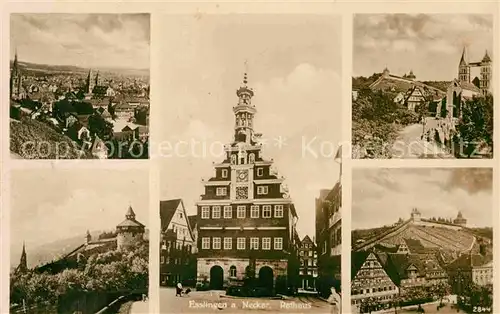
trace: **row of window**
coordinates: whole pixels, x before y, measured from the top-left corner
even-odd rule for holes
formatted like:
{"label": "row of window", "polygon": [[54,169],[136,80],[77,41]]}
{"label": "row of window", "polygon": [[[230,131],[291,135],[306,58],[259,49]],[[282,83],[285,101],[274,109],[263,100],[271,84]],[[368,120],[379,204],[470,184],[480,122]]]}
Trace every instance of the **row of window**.
{"label": "row of window", "polygon": [[168,264],[183,265],[181,264],[187,265],[189,264],[189,260],[188,259],[176,258],[170,258],[169,256],[165,256],[161,255],[160,258],[160,263],[163,264]]}
{"label": "row of window", "polygon": [[[217,237],[202,237],[202,249],[221,249],[223,244],[223,250],[233,250],[233,238],[229,237],[223,237],[225,238]],[[236,250],[245,250],[247,242],[245,237],[237,237],[236,240]],[[259,249],[260,242],[258,237],[251,237],[249,243],[249,249]],[[262,237],[262,250],[271,250],[271,237]],[[283,237],[274,237],[274,250],[283,250]]]}
{"label": "row of window", "polygon": [[[247,156],[246,152],[242,152],[237,154],[232,154],[230,160],[230,162],[232,165],[241,164],[239,165],[244,164],[247,162]],[[250,153],[249,155],[248,153],[248,163],[251,164],[255,163],[255,155],[254,153]],[[261,169],[263,168],[259,168],[257,169]]]}
{"label": "row of window", "polygon": [[305,274],[303,270],[300,270],[299,273],[299,275],[310,275],[317,276],[318,274],[317,270],[308,270]]}
{"label": "row of window", "polygon": [[306,260],[301,260],[301,264],[302,266],[306,266],[307,263],[307,266],[317,266],[316,260],[309,259],[309,261],[308,259],[306,264]]}
{"label": "row of window", "polygon": [[[313,251],[308,251],[308,254],[303,254],[306,252],[304,251],[300,251],[299,255],[302,256],[306,256],[313,257]],[[314,251],[314,255],[315,259],[317,257],[317,253],[315,252]]]}
{"label": "row of window", "polygon": [[352,290],[352,295],[367,294],[386,291],[392,291],[396,290],[396,287],[394,286],[383,286],[385,287],[371,288],[356,290]]}
{"label": "row of window", "polygon": [[[268,186],[257,186],[257,195],[266,195],[269,193],[269,189]],[[227,187],[217,187],[216,190],[216,196],[227,196],[228,194]]]}
{"label": "row of window", "polygon": [[[221,173],[221,177],[224,178],[228,178],[229,176],[229,170],[227,169],[222,169]],[[257,168],[257,177],[261,177],[264,176],[264,168]],[[253,163],[253,161],[252,161],[249,163]]]}
{"label": "row of window", "polygon": [[[204,219],[221,219],[219,218],[229,219],[233,218],[233,211],[231,205],[224,206],[222,214],[223,215],[221,218],[221,206],[212,206],[211,216],[210,213],[210,206],[203,206],[201,209],[201,218]],[[272,205],[262,205],[262,218],[272,218]],[[283,218],[284,214],[284,205],[274,205],[274,218]],[[250,218],[260,218],[260,205],[252,205],[250,208]],[[236,210],[237,218],[241,219],[246,218],[246,205],[239,205]]]}

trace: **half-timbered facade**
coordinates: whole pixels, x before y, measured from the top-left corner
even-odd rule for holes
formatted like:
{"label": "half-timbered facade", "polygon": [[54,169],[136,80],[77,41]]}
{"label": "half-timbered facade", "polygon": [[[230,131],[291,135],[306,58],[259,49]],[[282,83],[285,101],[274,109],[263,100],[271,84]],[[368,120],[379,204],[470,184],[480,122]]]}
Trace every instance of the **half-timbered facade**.
{"label": "half-timbered facade", "polygon": [[180,282],[184,284],[194,284],[196,263],[194,254],[195,250],[195,240],[185,208],[181,199],[173,199],[160,202],[161,235],[160,256],[160,285],[173,286]]}

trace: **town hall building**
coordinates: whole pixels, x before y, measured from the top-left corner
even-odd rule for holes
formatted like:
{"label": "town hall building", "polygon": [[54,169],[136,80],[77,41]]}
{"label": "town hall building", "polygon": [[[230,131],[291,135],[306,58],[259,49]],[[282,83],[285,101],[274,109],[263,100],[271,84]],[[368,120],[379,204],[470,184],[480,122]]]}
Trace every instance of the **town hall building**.
{"label": "town hall building", "polygon": [[246,72],[242,85],[236,92],[239,101],[233,108],[235,118],[234,137],[232,142],[225,147],[226,158],[220,163],[215,165],[215,176],[203,182],[205,191],[197,205],[197,281],[209,284],[211,289],[220,289],[240,282],[251,274],[263,287],[274,288],[278,277],[289,277],[298,271],[297,251],[300,240],[295,232],[298,218],[294,205],[283,183],[284,179],[272,168],[273,161],[262,158],[262,145],[259,141],[260,134],[254,132],[254,118],[257,111],[252,101],[255,92],[247,86],[247,77]]}

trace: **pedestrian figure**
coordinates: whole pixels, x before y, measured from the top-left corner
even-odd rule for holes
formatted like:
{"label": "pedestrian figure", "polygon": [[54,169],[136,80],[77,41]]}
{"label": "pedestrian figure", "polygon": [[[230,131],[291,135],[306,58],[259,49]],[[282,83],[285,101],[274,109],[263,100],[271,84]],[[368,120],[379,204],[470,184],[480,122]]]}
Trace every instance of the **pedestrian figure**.
{"label": "pedestrian figure", "polygon": [[331,305],[332,310],[332,314],[340,314],[341,312],[341,298],[339,294],[336,291],[334,287],[331,287],[331,293],[328,299],[327,300],[332,306]]}
{"label": "pedestrian figure", "polygon": [[182,297],[182,284],[179,282],[176,287],[176,296],[178,296]]}

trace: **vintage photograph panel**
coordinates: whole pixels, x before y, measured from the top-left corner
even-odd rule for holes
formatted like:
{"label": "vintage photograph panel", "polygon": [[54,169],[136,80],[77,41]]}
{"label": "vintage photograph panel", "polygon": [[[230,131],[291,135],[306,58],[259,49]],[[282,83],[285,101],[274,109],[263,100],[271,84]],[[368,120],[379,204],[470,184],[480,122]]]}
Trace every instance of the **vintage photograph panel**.
{"label": "vintage photograph panel", "polygon": [[333,15],[236,15],[170,16],[162,22],[161,31],[163,35],[161,67],[164,85],[160,92],[177,106],[164,106],[162,116],[170,117],[161,134],[161,140],[170,144],[169,155],[160,157],[160,206],[161,232],[160,255],[160,307],[162,313],[203,313],[224,310],[231,313],[256,312],[291,312],[340,313],[341,193],[340,173],[341,151],[338,144],[341,138],[341,18]]}
{"label": "vintage photograph panel", "polygon": [[429,158],[464,159],[491,159],[493,155],[493,65],[495,54],[493,48],[493,15],[463,14],[356,14],[353,23],[352,125],[353,158],[385,159],[389,158],[418,159]]}
{"label": "vintage photograph panel", "polygon": [[357,169],[353,171],[352,194],[351,306],[353,313],[370,313],[383,310],[398,313],[494,313],[493,308],[493,241],[492,168],[381,168],[377,169]]}
{"label": "vintage photograph panel", "polygon": [[10,15],[10,156],[14,159],[147,159],[149,155],[149,100],[150,14],[61,14],[57,13],[39,14],[23,14]]}
{"label": "vintage photograph panel", "polygon": [[[115,170],[63,169],[32,169],[28,170],[14,170],[11,175],[10,278],[10,313],[148,313],[149,259],[149,171],[140,169]],[[28,198],[25,191],[30,191]]]}

